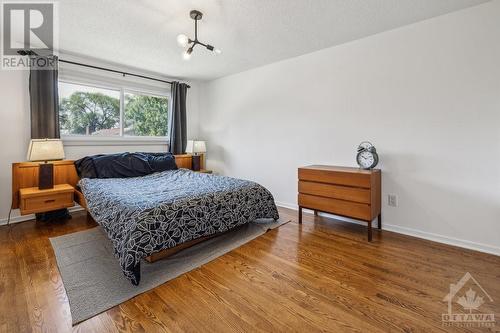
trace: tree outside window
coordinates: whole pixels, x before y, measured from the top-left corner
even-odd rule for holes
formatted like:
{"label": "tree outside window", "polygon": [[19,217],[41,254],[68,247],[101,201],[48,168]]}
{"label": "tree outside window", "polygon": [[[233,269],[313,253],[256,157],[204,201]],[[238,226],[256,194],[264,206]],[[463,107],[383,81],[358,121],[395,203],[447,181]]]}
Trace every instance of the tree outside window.
{"label": "tree outside window", "polygon": [[[167,136],[168,130],[168,97],[134,93],[117,90],[60,82],[59,86],[60,106],[60,127],[62,135],[114,136],[118,136],[122,133],[126,136]],[[120,99],[122,95],[124,99],[123,124],[120,123],[121,106]]]}
{"label": "tree outside window", "polygon": [[164,97],[141,95],[126,93],[125,96],[125,122],[124,135],[141,136],[166,136],[168,129],[168,100]]}

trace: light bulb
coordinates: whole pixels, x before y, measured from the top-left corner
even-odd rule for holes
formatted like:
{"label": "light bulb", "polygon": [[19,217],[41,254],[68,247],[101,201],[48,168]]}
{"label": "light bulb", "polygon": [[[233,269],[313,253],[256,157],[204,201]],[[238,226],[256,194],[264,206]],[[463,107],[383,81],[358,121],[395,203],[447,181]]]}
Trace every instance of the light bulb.
{"label": "light bulb", "polygon": [[220,54],[223,52],[219,49],[217,48],[214,50],[215,54]]}
{"label": "light bulb", "polygon": [[189,39],[186,35],[182,34],[181,34],[177,36],[177,43],[182,47],[186,47],[189,43]]}
{"label": "light bulb", "polygon": [[183,52],[183,59],[185,60],[189,60],[191,57],[191,52],[188,51],[190,50],[185,50],[187,51]]}

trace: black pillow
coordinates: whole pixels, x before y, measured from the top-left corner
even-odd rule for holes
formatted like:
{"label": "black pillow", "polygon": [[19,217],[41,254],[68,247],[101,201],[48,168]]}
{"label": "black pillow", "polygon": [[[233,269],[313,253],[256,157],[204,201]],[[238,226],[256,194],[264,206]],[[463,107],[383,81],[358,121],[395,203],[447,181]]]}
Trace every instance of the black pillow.
{"label": "black pillow", "polygon": [[93,159],[98,178],[123,178],[140,176],[144,176],[153,173],[152,169],[145,155],[133,153],[124,153],[120,154],[113,154],[95,157]]}
{"label": "black pillow", "polygon": [[[78,175],[81,178],[97,178],[97,173],[94,165],[93,158],[92,156],[88,156],[74,162]],[[94,155],[97,156],[102,156],[100,155]]]}
{"label": "black pillow", "polygon": [[97,155],[86,157],[75,162],[79,176],[82,178],[123,178],[143,176],[158,172],[177,169],[174,156],[169,153],[118,153],[120,154]]}
{"label": "black pillow", "polygon": [[158,172],[170,170],[177,170],[178,168],[175,161],[175,156],[170,153],[140,153],[146,155],[148,159],[149,163],[151,167],[154,171],[152,172]]}

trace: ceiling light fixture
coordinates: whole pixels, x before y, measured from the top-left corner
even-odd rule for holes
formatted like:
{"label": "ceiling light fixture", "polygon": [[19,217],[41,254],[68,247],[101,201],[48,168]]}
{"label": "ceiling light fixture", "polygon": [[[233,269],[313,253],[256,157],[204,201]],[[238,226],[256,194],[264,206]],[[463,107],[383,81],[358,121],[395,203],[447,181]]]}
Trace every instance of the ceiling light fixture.
{"label": "ceiling light fixture", "polygon": [[184,48],[189,47],[183,54],[183,60],[190,60],[193,50],[196,45],[200,45],[204,47],[210,51],[214,52],[214,54],[220,54],[221,50],[214,47],[214,46],[200,42],[198,39],[198,31],[197,24],[198,20],[201,20],[203,15],[200,11],[196,10],[192,10],[190,13],[190,17],[195,21],[195,35],[194,40],[183,34],[177,35],[177,42],[180,46]]}

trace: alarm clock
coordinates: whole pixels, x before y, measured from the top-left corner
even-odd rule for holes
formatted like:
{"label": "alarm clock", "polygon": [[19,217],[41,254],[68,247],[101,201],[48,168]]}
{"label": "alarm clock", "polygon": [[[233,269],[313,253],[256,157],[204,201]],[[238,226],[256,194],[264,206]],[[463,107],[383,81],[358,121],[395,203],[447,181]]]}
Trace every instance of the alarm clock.
{"label": "alarm clock", "polygon": [[356,160],[361,169],[373,169],[377,165],[379,160],[378,155],[374,146],[368,141],[364,141],[359,144],[357,149],[357,153]]}

